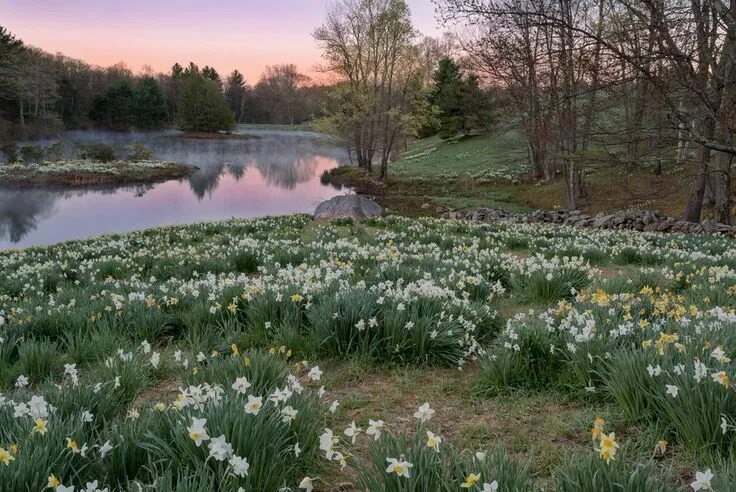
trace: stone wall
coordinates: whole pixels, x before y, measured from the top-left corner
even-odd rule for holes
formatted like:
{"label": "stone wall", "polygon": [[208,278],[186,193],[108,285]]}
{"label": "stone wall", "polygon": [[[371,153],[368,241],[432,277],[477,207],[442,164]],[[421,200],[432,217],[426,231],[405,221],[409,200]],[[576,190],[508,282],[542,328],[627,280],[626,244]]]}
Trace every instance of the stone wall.
{"label": "stone wall", "polygon": [[721,234],[731,236],[736,236],[736,227],[707,220],[700,223],[693,223],[669,217],[657,211],[637,210],[623,210],[608,214],[600,214],[593,216],[577,211],[546,211],[538,210],[531,213],[509,213],[500,209],[484,208],[474,210],[460,211],[446,211],[439,213],[443,217],[456,219],[473,220],[488,222],[501,221],[508,221],[526,223],[535,223],[539,222],[561,224],[577,227],[604,229],[626,229],[642,231],[673,232],[679,232],[695,234]]}

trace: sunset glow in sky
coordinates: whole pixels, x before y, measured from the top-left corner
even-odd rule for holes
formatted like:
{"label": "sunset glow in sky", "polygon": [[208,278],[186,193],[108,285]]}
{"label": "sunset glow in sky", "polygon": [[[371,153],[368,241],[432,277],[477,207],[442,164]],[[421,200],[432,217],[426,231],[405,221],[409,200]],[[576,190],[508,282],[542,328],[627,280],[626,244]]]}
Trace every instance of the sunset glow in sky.
{"label": "sunset glow in sky", "polygon": [[[185,66],[190,60],[200,65],[213,65],[223,76],[237,68],[246,75],[247,82],[255,83],[266,64],[296,63],[303,72],[313,74],[315,65],[320,64],[320,52],[310,33],[324,20],[329,0],[25,0],[0,0],[0,24],[7,28],[26,43],[53,53],[60,53],[105,67],[121,61],[137,72],[145,65],[149,65],[156,71],[168,71],[175,61]],[[442,31],[434,16],[434,8],[430,0],[408,0],[415,27],[424,34],[439,35]]]}

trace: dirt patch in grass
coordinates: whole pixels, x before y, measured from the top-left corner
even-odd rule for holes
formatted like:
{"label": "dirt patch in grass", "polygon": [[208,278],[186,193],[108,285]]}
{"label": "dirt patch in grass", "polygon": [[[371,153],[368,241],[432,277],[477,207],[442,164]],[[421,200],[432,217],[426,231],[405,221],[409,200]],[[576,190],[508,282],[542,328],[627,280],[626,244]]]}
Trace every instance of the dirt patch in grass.
{"label": "dirt patch in grass", "polygon": [[138,395],[133,404],[134,408],[140,408],[146,405],[154,405],[161,402],[168,404],[175,399],[181,385],[181,381],[174,379],[167,379],[158,382],[154,387],[150,388]]}
{"label": "dirt patch in grass", "polygon": [[[369,418],[385,420],[386,428],[394,432],[415,431],[418,421],[412,416],[421,404],[427,401],[436,412],[428,427],[442,436],[443,442],[471,452],[482,449],[491,450],[502,441],[511,454],[523,460],[529,458],[533,470],[543,481],[550,478],[555,471],[564,464],[564,456],[572,452],[589,452],[591,448],[588,430],[596,416],[609,414],[606,407],[597,408],[560,400],[559,395],[537,393],[531,394],[514,394],[489,398],[477,396],[472,389],[478,370],[472,366],[463,371],[455,369],[420,369],[402,368],[373,372],[368,368],[353,364],[337,364],[326,368],[328,400],[338,399],[341,405],[329,425],[336,434],[342,437],[342,431],[354,420],[359,427],[366,428]],[[345,482],[347,476],[336,467],[327,466],[325,471],[331,483]],[[371,440],[362,434],[357,443],[359,456],[365,457]]]}

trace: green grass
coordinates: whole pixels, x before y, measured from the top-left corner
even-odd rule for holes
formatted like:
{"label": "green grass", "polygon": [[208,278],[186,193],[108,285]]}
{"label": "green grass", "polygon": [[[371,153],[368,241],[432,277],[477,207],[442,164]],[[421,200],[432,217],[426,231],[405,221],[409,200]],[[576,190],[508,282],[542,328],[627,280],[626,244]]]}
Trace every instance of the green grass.
{"label": "green grass", "polygon": [[[564,179],[536,182],[532,179],[527,142],[521,131],[515,128],[496,130],[484,135],[445,140],[435,136],[411,142],[390,165],[388,180],[378,185],[377,172],[370,176],[359,174],[355,168],[345,167],[332,171],[334,181],[353,186],[361,193],[378,197],[392,212],[411,216],[433,214],[438,206],[461,210],[487,207],[498,208],[511,212],[526,212],[536,209],[567,209]],[[687,185],[689,178],[680,168],[656,175],[651,167],[643,165],[634,168],[610,165],[610,156],[603,154],[586,163],[586,196],[578,201],[577,207],[587,213],[594,214],[633,208],[657,210],[674,217],[682,213],[687,194],[681,192],[683,184]],[[431,206],[422,208],[425,203]]]}
{"label": "green grass", "polygon": [[245,130],[269,130],[292,131],[313,131],[313,125],[308,122],[297,124],[289,125],[291,124],[238,124],[236,127],[236,131]]}
{"label": "green grass", "polygon": [[416,177],[428,178],[450,176],[460,177],[477,175],[482,176],[487,173],[495,171],[500,173],[525,172],[527,159],[526,142],[518,130],[509,130],[492,133],[488,135],[466,137],[459,140],[443,140],[436,136],[413,142],[398,161],[393,163],[391,171],[398,177],[418,178]]}

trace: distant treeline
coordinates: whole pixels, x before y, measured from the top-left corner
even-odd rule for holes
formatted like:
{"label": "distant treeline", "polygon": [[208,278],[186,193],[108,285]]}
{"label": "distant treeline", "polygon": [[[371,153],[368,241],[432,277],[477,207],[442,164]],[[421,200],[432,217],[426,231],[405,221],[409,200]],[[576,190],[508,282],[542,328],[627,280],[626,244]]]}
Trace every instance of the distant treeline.
{"label": "distant treeline", "polygon": [[100,67],[59,54],[53,55],[37,48],[28,46],[0,25],[0,140],[6,140],[47,136],[65,129],[107,129],[121,131],[136,129],[145,130],[172,127],[201,131],[228,130],[236,123],[298,124],[312,119],[323,104],[325,88],[315,84],[294,65],[268,66],[255,86],[248,85],[242,73],[236,70],[224,78],[211,66],[198,67],[194,62],[185,66],[175,63],[169,73],[156,73],[146,66],[139,75],[122,63],[107,67]]}

